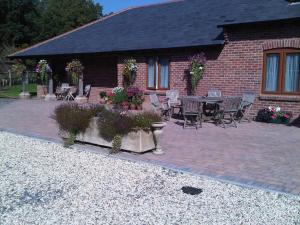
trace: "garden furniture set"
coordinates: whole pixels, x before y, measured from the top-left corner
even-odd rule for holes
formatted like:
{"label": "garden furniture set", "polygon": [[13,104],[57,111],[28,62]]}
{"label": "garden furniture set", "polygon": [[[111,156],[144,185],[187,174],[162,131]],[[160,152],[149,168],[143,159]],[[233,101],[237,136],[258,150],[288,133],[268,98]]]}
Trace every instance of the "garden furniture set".
{"label": "garden furniture set", "polygon": [[[71,86],[67,83],[62,83],[61,86],[58,86],[55,93],[56,97],[57,100],[74,101],[76,96],[77,94],[78,96],[78,90],[77,86]],[[84,91],[84,96],[88,98],[90,93],[91,87],[91,85],[86,85]]]}
{"label": "garden furniture set", "polygon": [[223,97],[221,91],[217,90],[209,90],[207,96],[179,96],[179,92],[176,90],[171,90],[166,93],[166,99],[160,102],[156,94],[150,94],[150,99],[151,103],[166,119],[170,119],[175,114],[175,109],[179,109],[179,115],[184,119],[183,128],[192,126],[197,129],[202,127],[202,121],[213,120],[218,125],[220,125],[224,128],[231,126],[237,127],[237,122],[240,122],[244,120],[250,122],[249,113],[254,102],[255,98],[255,94],[251,92],[246,92],[241,96],[229,96]]}

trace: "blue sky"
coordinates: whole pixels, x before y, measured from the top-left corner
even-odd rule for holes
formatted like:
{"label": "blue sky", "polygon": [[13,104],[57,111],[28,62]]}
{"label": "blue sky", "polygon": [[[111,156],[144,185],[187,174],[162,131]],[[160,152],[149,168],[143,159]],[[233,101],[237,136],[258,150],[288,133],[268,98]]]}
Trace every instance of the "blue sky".
{"label": "blue sky", "polygon": [[106,14],[112,12],[116,12],[123,9],[133,6],[138,6],[150,4],[155,3],[165,2],[165,0],[95,0],[95,2],[97,2],[101,4],[104,8],[103,12]]}

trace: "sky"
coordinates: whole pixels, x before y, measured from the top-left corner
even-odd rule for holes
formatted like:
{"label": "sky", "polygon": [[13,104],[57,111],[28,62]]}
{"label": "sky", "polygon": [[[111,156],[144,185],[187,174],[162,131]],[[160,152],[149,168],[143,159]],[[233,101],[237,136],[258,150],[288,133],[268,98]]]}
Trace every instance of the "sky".
{"label": "sky", "polygon": [[104,7],[103,12],[105,14],[112,12],[116,12],[126,8],[134,6],[138,6],[150,4],[157,3],[165,2],[167,0],[95,0],[95,2],[97,2]]}

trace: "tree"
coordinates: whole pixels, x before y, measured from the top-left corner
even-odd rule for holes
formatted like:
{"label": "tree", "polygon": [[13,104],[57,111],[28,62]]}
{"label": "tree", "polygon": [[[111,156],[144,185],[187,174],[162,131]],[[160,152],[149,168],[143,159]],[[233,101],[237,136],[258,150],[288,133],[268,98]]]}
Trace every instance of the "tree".
{"label": "tree", "polygon": [[36,24],[38,16],[37,7],[39,3],[39,0],[0,0],[0,39],[2,47],[5,44],[11,46],[18,46],[22,45],[26,43],[31,43],[32,39],[37,35],[37,28]]}
{"label": "tree", "polygon": [[39,21],[39,34],[35,41],[39,41],[47,39],[55,36],[78,27],[92,21],[97,19],[102,16],[102,8],[97,2],[96,4],[91,0],[42,0],[39,6],[39,11],[41,11],[41,18]]}

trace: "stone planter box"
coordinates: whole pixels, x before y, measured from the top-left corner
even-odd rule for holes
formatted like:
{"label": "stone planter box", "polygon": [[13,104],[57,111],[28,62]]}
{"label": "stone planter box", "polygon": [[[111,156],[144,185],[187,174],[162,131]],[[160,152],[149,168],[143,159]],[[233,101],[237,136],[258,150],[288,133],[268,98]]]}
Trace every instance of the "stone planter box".
{"label": "stone planter box", "polygon": [[[150,151],[155,149],[155,143],[154,139],[153,134],[152,132],[146,132],[142,130],[136,132],[132,132],[127,135],[123,137],[121,149],[124,150],[139,153]],[[91,122],[89,127],[84,134],[81,134],[77,135],[76,140],[77,141],[108,147],[112,147],[112,142],[109,142],[103,139],[99,134],[98,128],[97,125],[97,118],[92,118]]]}

